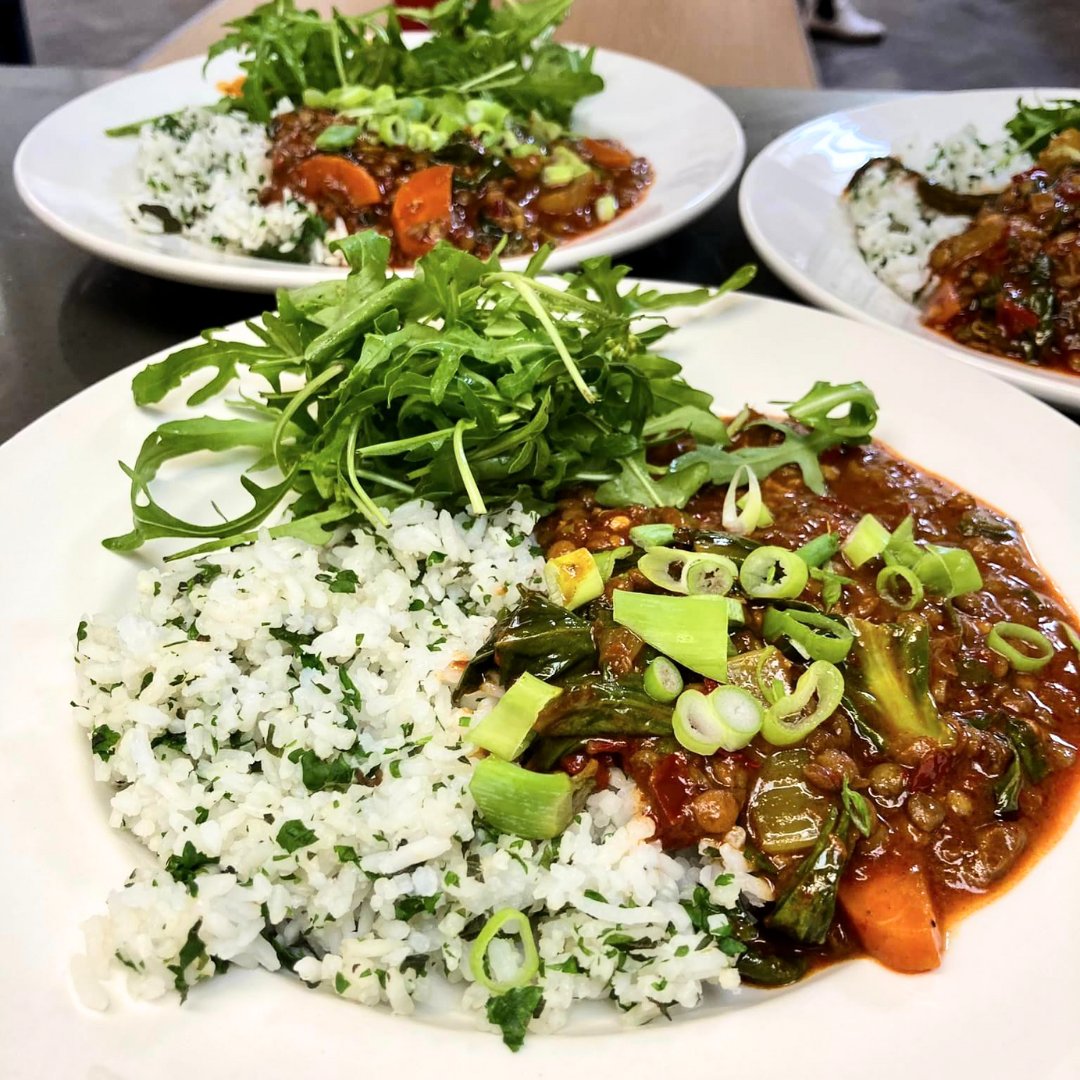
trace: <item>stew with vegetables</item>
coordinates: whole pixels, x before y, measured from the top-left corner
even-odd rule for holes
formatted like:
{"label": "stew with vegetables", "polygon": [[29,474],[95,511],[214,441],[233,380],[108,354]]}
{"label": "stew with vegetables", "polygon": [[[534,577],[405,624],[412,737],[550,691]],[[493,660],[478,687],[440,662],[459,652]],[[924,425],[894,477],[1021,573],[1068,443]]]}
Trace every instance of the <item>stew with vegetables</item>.
{"label": "stew with vegetables", "polygon": [[292,192],[311,202],[327,226],[341,225],[350,233],[372,228],[392,239],[391,266],[409,266],[443,238],[462,250],[485,258],[503,243],[506,255],[532,254],[546,244],[557,244],[605,225],[643,199],[653,179],[649,163],[612,141],[562,136],[540,144],[520,144],[517,154],[508,152],[470,128],[459,131],[436,150],[389,144],[361,131],[349,118],[327,109],[305,107],[276,117],[271,123],[271,177],[261,197],[264,203],[285,200]]}
{"label": "stew with vegetables", "polygon": [[[620,504],[603,488],[569,490],[537,530],[548,560],[550,599],[531,593],[496,628],[461,680],[459,699],[486,678],[510,684],[525,671],[547,682],[551,695],[522,721],[531,732],[518,759],[526,771],[565,774],[564,809],[577,791],[604,785],[614,767],[635,779],[658,838],[671,851],[736,834],[752,866],[773,881],[775,897],[741,927],[743,977],[766,985],[789,982],[824,962],[865,953],[898,972],[923,972],[940,965],[947,928],[974,902],[1013,880],[1060,828],[1076,794],[1075,750],[1080,743],[1080,658],[1074,618],[1028,553],[1017,525],[962,491],[920,469],[853,431],[819,454],[816,471],[778,453],[792,440],[812,438],[802,424],[779,424],[745,412],[730,426],[729,459],[773,463],[758,475],[728,465],[730,482],[703,485],[682,507]],[[693,435],[652,445],[650,462],[693,461]]]}

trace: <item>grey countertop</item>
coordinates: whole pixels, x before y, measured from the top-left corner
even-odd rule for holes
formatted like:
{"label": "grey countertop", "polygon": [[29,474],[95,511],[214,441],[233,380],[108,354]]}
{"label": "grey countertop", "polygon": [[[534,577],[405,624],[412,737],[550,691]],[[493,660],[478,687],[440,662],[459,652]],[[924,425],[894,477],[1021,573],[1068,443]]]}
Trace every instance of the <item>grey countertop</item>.
{"label": "grey countertop", "polygon": [[[0,99],[5,103],[0,122],[0,374],[0,443],[51,408],[114,371],[211,326],[220,326],[258,313],[268,305],[266,295],[219,291],[157,279],[111,265],[79,250],[44,227],[25,209],[14,188],[11,163],[24,134],[40,119],[65,102],[117,74],[64,68],[0,67]],[[733,269],[755,257],[738,219],[735,188],[704,217],[661,241],[622,257],[638,276],[719,284]],[[716,92],[734,109],[747,134],[749,159],[776,136],[796,124],[828,112],[893,96],[878,92],[721,89]],[[763,267],[752,288],[758,293],[790,299],[795,296]]]}

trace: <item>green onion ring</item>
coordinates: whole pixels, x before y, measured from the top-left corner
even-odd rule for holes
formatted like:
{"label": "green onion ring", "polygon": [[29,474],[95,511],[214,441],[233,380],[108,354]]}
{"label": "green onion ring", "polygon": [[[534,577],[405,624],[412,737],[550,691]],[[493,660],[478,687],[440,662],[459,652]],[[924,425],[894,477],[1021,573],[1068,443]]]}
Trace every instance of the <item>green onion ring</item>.
{"label": "green onion ring", "polygon": [[683,578],[688,594],[693,595],[709,594],[714,595],[726,595],[738,577],[739,571],[737,565],[730,559],[722,555],[707,553],[695,553],[695,557],[686,564]]}
{"label": "green onion ring", "polygon": [[865,563],[882,554],[888,544],[891,535],[888,529],[872,514],[865,514],[856,525],[840,547],[844,557],[852,567],[859,568]]}
{"label": "green onion ring", "polygon": [[675,532],[675,525],[656,523],[636,526],[632,527],[629,532],[629,538],[633,544],[644,549],[670,545],[674,538]]}
{"label": "green onion ring", "polygon": [[1080,655],[1080,636],[1072,626],[1066,623],[1062,623],[1061,628],[1076,652]]}
{"label": "green onion ring", "polygon": [[[826,661],[814,661],[800,677],[794,691],[773,704],[765,713],[761,732],[766,741],[775,746],[788,746],[800,742],[834,713],[841,703],[844,691],[844,679],[838,667]],[[814,695],[818,701],[810,713],[802,715]]]}
{"label": "green onion ring", "polygon": [[713,706],[707,695],[696,689],[684,690],[677,700],[673,714],[673,734],[680,745],[693,753],[711,757],[720,747],[719,719]]}
{"label": "green onion ring", "polygon": [[666,657],[658,656],[649,663],[643,676],[643,688],[650,697],[659,702],[665,704],[675,701],[683,691],[683,678],[676,665]]}
{"label": "green onion ring", "polygon": [[767,641],[772,641],[781,636],[787,637],[802,654],[813,660],[824,660],[834,664],[842,662],[851,650],[854,640],[854,634],[843,622],[815,611],[785,610],[770,608],[765,613],[763,625],[763,635]]}
{"label": "green onion ring", "polygon": [[729,752],[741,750],[751,742],[761,729],[764,711],[759,701],[745,689],[731,685],[720,685],[707,696],[717,715],[720,748]]}
{"label": "green onion ring", "polygon": [[[902,611],[909,611],[916,607],[924,599],[924,586],[914,571],[900,564],[885,566],[877,576],[875,584],[879,597]],[[897,581],[902,581],[907,587],[909,596],[906,602],[901,600],[902,593],[898,592],[895,586]]]}
{"label": "green onion ring", "polygon": [[[768,545],[755,549],[746,556],[740,569],[739,580],[744,591],[749,597],[759,599],[793,599],[802,593],[809,579],[809,570],[806,563],[796,553],[780,547]],[[777,579],[777,570],[781,573]]]}
{"label": "green onion ring", "polygon": [[965,548],[952,548],[934,545],[914,565],[914,571],[929,593],[949,599],[983,589],[983,580],[975,560]]}
{"label": "green onion ring", "polygon": [[[1053,644],[1044,634],[1034,628],[1019,624],[1004,621],[996,623],[987,636],[987,644],[990,649],[1007,659],[1015,670],[1026,673],[1039,671],[1049,663],[1055,652]],[[1009,638],[1022,642],[1039,650],[1038,655],[1032,655],[1022,652],[1009,643]]]}
{"label": "green onion ring", "polygon": [[[539,971],[539,959],[534,938],[527,916],[514,908],[504,908],[491,916],[471,946],[469,957],[470,969],[475,980],[494,994],[501,994],[529,984]],[[513,979],[498,980],[488,974],[486,962],[489,946],[501,930],[510,922],[515,922],[523,953],[522,961]]]}

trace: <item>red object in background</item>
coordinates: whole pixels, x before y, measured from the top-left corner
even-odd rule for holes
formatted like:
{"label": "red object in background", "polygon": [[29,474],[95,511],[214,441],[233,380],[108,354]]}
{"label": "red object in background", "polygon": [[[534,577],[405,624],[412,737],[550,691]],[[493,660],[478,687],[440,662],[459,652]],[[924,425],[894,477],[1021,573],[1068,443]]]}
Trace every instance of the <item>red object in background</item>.
{"label": "red object in background", "polygon": [[[400,8],[423,8],[430,9],[435,7],[439,0],[395,0],[395,5]],[[402,30],[422,30],[427,28],[424,25],[414,20],[406,18],[400,19]]]}

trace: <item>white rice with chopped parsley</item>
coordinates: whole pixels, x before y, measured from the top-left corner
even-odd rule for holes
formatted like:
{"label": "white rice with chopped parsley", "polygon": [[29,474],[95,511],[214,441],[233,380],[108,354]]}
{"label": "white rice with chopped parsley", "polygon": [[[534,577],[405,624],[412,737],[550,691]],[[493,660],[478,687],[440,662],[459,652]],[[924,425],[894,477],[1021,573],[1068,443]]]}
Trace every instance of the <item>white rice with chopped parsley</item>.
{"label": "white rice with chopped parsley", "polygon": [[[471,715],[451,705],[451,689],[502,608],[516,601],[518,586],[537,586],[543,562],[531,541],[532,518],[519,511],[470,520],[412,502],[394,511],[389,529],[357,534],[326,550],[290,539],[270,540],[140,574],[134,610],[79,627],[77,717],[90,736],[96,777],[113,785],[111,825],[129,830],[154,854],[154,869],[140,869],[108,898],[108,913],[87,924],[87,955],[75,967],[86,1001],[105,1005],[104,980],[125,968],[129,992],[147,998],[185,990],[230,964],[274,970],[291,960],[303,981],[358,1002],[408,1013],[442,978],[461,987],[463,1005],[484,1026],[489,993],[469,971],[469,942],[492,913],[511,906],[531,915],[541,960],[542,1008],[529,1030],[557,1030],[576,999],[612,998],[628,1022],[643,1022],[674,1006],[693,1008],[710,985],[731,991],[739,983],[727,910],[770,897],[769,883],[750,874],[739,850],[741,830],[690,858],[663,853],[631,782],[616,773],[555,842],[533,842],[483,831],[468,790],[473,752],[463,740]],[[489,955],[493,971],[511,962],[509,941],[498,938]],[[344,761],[347,781],[317,788]],[[476,718],[495,702],[483,693],[473,700]]]}
{"label": "white rice with chopped parsley", "polygon": [[340,224],[330,237],[311,206],[292,196],[262,206],[259,197],[271,172],[268,158],[270,143],[265,127],[237,114],[221,114],[208,109],[192,109],[143,126],[137,138],[136,165],[139,189],[127,204],[134,225],[148,234],[179,231],[192,240],[227,252],[333,265],[341,263],[339,257],[327,249],[328,240],[345,232]]}
{"label": "white rice with chopped parsley", "polygon": [[[858,248],[872,271],[884,284],[908,302],[915,303],[930,279],[928,263],[931,251],[940,241],[963,231],[972,221],[968,216],[947,215],[926,206],[917,195],[914,178],[881,162],[865,170],[842,201],[853,228]],[[982,142],[971,124],[953,136],[932,146],[928,154],[921,155],[912,147],[896,154],[908,167],[959,193],[977,193],[1004,188],[1010,177],[1031,164],[1027,155],[1014,156],[1014,144],[1006,138],[992,143]]]}

